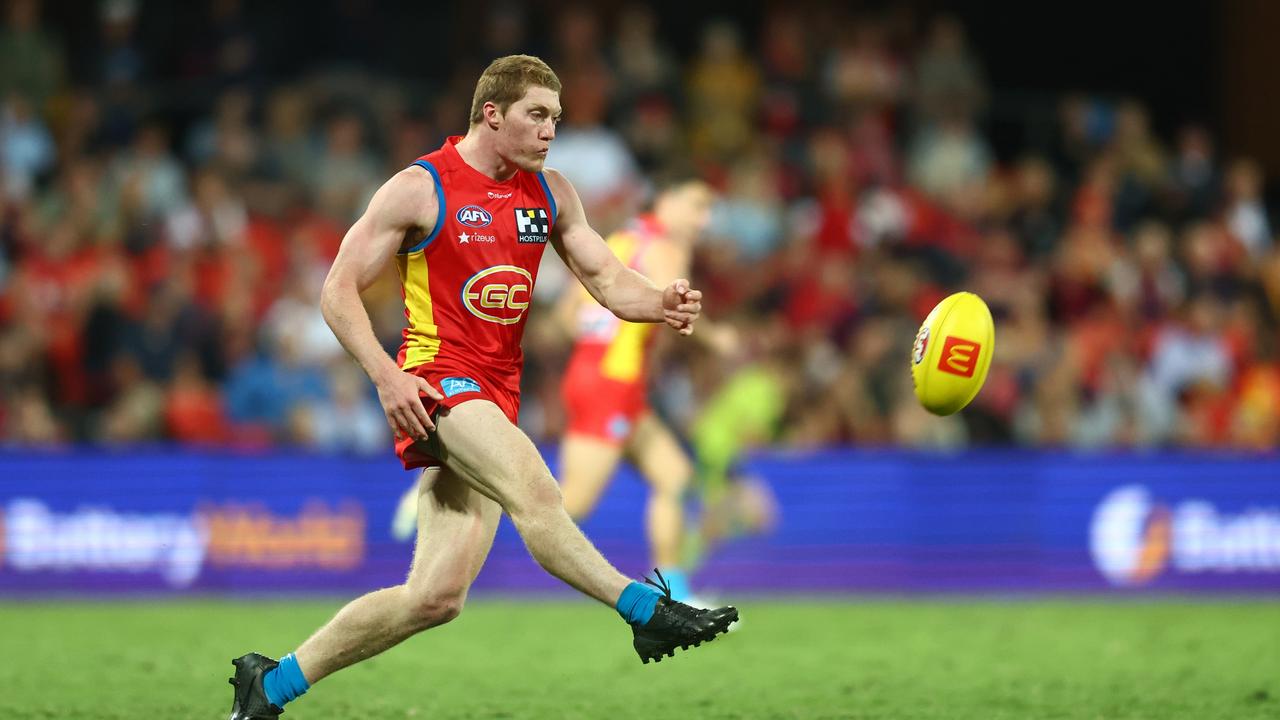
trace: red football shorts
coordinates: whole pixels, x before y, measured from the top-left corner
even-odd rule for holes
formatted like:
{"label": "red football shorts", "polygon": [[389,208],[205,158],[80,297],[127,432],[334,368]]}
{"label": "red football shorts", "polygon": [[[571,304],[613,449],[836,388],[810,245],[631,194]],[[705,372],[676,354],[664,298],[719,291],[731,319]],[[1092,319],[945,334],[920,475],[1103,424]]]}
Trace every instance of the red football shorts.
{"label": "red football shorts", "polygon": [[606,377],[598,369],[598,362],[574,359],[566,373],[562,387],[562,397],[567,415],[567,433],[591,436],[617,445],[626,442],[639,419],[648,412],[646,385],[643,379],[636,381],[622,381]]}
{"label": "red football shorts", "polygon": [[[520,400],[518,391],[519,377],[507,378],[505,382],[498,382],[478,372],[461,370],[457,367],[437,361],[420,365],[409,371],[425,379],[444,396],[443,400],[437,401],[422,394],[421,398],[429,416],[436,420],[442,409],[446,410],[466,401],[476,399],[486,399],[498,406],[513,424],[517,423]],[[430,433],[428,441],[422,442],[410,437],[402,437],[396,440],[395,450],[406,470],[423,467],[436,467],[443,464],[434,453],[435,435]]]}

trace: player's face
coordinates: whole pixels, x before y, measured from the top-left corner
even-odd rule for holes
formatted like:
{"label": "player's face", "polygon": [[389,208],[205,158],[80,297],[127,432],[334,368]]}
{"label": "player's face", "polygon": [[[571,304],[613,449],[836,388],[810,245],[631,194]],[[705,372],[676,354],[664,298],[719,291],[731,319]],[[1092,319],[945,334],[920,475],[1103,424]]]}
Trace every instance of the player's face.
{"label": "player's face", "polygon": [[710,222],[712,209],[715,199],[713,191],[703,182],[689,182],[668,190],[663,196],[659,213],[670,234],[678,239],[688,242],[694,242],[705,232]]}
{"label": "player's face", "polygon": [[523,98],[510,106],[499,129],[502,140],[504,157],[521,169],[530,172],[537,172],[543,169],[550,143],[554,139],[561,112],[558,93],[544,87],[530,87]]}

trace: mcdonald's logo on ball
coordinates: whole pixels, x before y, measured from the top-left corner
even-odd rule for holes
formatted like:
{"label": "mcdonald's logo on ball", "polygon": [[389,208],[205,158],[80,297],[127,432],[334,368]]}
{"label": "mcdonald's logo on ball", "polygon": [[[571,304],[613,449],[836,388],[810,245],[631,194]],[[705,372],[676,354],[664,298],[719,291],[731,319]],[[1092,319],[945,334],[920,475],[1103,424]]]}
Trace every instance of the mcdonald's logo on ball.
{"label": "mcdonald's logo on ball", "polygon": [[994,326],[990,310],[982,299],[973,293],[959,292],[944,299],[929,313],[917,333],[910,357],[915,394],[927,411],[939,415],[950,415],[968,405],[977,394],[985,382],[994,348]]}
{"label": "mcdonald's logo on ball", "polygon": [[942,350],[939,354],[938,370],[955,375],[967,378],[973,377],[981,351],[981,344],[952,336],[945,338]]}

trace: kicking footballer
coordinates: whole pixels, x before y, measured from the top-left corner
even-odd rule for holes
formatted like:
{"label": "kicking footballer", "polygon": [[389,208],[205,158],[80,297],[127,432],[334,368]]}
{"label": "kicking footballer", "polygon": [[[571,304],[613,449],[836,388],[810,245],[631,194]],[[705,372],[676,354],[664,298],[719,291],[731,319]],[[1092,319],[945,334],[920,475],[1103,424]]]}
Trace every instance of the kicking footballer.
{"label": "kicking footballer", "polygon": [[[682,335],[691,335],[701,309],[701,294],[680,279],[661,289],[620,261],[587,222],[577,192],[561,174],[543,167],[560,112],[558,78],[544,62],[528,55],[499,57],[479,77],[466,136],[452,138],[387,181],[345,237],[322,292],[321,308],[332,331],[374,382],[405,469],[423,468],[419,488],[419,525],[413,563],[404,584],[372,592],[352,601],[280,662],[253,652],[236,659],[231,720],[260,720],[279,716],[285,705],[334,672],[375,655],[424,630],[449,622],[461,612],[470,586],[486,559],[502,512],[510,517],[533,557],[545,570],[583,593],[615,609],[632,628],[634,648],[644,663],[714,639],[739,617],[736,608],[697,609],[673,599],[664,581],[633,582],[610,565],[576,526],[564,506],[560,489],[529,438],[516,425],[522,357],[520,342],[541,255],[549,242],[593,298],[622,320],[666,324]],[[408,326],[395,361],[381,350],[359,295],[394,258],[403,286]]]}
{"label": "kicking footballer", "polygon": [[[559,471],[565,508],[577,522],[589,517],[624,457],[636,466],[651,489],[644,515],[653,564],[660,568],[675,600],[690,601],[692,596],[680,556],[685,527],[684,498],[693,477],[693,464],[670,429],[648,406],[648,388],[656,325],[623,321],[597,302],[583,288],[573,287],[564,293],[555,312],[575,340],[574,351],[561,385],[568,426],[561,446]],[[649,209],[605,240],[611,251],[628,267],[655,281],[687,275],[695,242],[706,230],[715,196],[711,188],[695,176],[673,173],[658,182]],[[417,518],[417,487],[412,487],[401,500],[393,524],[393,533],[402,538],[412,537]],[[697,337],[725,355],[738,345],[730,326],[709,327],[704,317]]]}

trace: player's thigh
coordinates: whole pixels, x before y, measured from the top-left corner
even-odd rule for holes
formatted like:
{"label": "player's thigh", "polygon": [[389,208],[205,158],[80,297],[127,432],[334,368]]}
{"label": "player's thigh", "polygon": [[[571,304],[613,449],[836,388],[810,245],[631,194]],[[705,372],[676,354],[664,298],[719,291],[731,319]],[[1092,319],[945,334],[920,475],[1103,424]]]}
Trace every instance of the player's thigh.
{"label": "player's thigh", "polygon": [[413,562],[408,581],[411,589],[443,595],[464,595],[483,565],[491,548],[501,515],[501,507],[447,468],[431,468],[424,472],[418,484],[418,531]]}
{"label": "player's thigh", "polygon": [[691,461],[671,430],[650,411],[638,420],[626,448],[627,457],[637,468],[648,483],[655,489],[680,492],[688,485],[693,471]]}
{"label": "player's thigh", "polygon": [[500,504],[505,511],[513,516],[532,509],[560,506],[562,500],[560,490],[541,456],[527,435],[511,422],[497,405],[483,398],[461,403],[438,417],[436,431],[441,460],[447,468],[466,481],[471,487]]}
{"label": "player's thigh", "polygon": [[592,510],[610,479],[622,455],[622,447],[617,443],[582,433],[571,432],[565,436],[560,449],[560,466],[559,471],[565,506],[573,517],[581,517]]}

